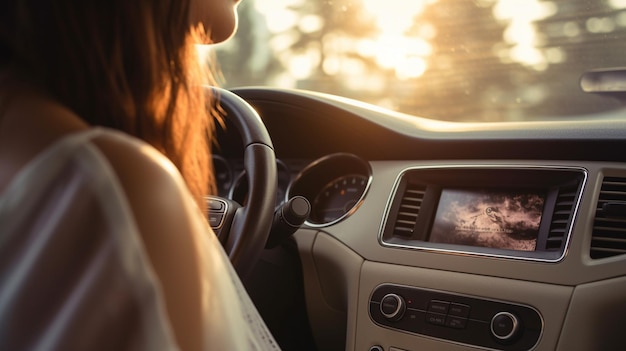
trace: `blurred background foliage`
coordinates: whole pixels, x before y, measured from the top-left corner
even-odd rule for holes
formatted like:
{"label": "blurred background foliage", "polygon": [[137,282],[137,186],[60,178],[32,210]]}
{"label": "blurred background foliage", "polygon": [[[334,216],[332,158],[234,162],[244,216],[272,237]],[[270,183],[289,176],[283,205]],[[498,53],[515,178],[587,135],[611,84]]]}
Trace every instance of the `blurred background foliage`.
{"label": "blurred background foliage", "polygon": [[305,89],[345,96],[413,115],[452,121],[507,121],[572,118],[618,109],[619,103],[608,98],[582,93],[579,86],[580,74],[591,69],[626,66],[626,0],[275,0],[244,0],[239,7],[240,22],[238,32],[233,39],[215,48],[225,87],[270,85],[276,87]]}

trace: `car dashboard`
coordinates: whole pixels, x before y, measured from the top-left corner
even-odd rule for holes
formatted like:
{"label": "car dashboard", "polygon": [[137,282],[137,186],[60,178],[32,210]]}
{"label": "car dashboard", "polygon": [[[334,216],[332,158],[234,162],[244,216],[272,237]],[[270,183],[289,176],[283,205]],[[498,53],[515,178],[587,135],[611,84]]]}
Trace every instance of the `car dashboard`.
{"label": "car dashboard", "polygon": [[[626,341],[622,328],[626,325],[626,154],[626,119],[609,117],[590,120],[490,123],[451,123],[410,116],[339,97],[304,91],[263,88],[233,89],[257,110],[271,136],[277,159],[279,202],[296,195],[304,196],[311,204],[311,216],[292,238],[301,262],[304,302],[312,334],[318,350],[380,350],[391,351],[440,350],[621,350]],[[244,201],[246,190],[240,139],[228,124],[218,129],[214,160],[219,194],[236,201]]]}

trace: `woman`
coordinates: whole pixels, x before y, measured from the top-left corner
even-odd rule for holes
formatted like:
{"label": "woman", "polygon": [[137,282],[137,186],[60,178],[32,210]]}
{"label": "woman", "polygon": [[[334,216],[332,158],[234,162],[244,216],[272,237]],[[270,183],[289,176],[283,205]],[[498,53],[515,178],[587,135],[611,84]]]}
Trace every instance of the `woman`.
{"label": "woman", "polygon": [[236,0],[1,0],[0,5],[0,326],[0,349],[179,349],[186,350],[219,349],[272,349],[276,345],[248,299],[227,260],[203,219],[203,197],[211,188],[210,157],[211,113],[200,85],[208,80],[196,58],[195,41],[216,42],[228,39],[236,29]]}

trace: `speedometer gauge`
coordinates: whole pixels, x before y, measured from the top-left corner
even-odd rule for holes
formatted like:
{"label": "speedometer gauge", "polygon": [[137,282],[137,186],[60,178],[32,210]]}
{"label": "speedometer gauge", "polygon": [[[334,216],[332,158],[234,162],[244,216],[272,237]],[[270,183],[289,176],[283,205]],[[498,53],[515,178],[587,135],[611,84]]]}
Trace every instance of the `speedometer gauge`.
{"label": "speedometer gauge", "polygon": [[323,188],[315,199],[312,205],[312,212],[309,218],[313,221],[321,223],[328,223],[337,220],[353,209],[361,198],[366,189],[368,182],[368,178],[362,175],[347,175],[336,179],[329,183]]}
{"label": "speedometer gauge", "polygon": [[311,204],[311,212],[306,224],[315,227],[320,227],[333,225],[345,219],[356,211],[364,199],[372,179],[370,166],[368,162],[355,155],[346,153],[335,153],[319,159],[310,164],[301,171],[292,183],[287,196],[292,197],[297,195],[305,197]]}

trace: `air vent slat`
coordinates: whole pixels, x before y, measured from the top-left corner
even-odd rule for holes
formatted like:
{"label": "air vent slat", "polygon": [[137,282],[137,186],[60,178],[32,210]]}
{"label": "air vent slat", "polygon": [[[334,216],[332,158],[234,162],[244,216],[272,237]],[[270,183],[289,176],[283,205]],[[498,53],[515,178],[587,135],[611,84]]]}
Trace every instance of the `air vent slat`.
{"label": "air vent slat", "polygon": [[626,228],[607,227],[599,226],[594,226],[594,230],[599,231],[605,231],[622,233],[626,233]]}
{"label": "air vent slat", "polygon": [[576,203],[579,186],[578,182],[566,185],[559,188],[555,206],[551,221],[550,228],[546,242],[546,249],[552,251],[556,251],[561,249],[565,243],[566,238]]}
{"label": "air vent slat", "polygon": [[569,217],[570,214],[569,209],[565,209],[567,210],[558,210],[554,212],[554,216],[562,216]]}
{"label": "air vent slat", "polygon": [[621,196],[626,196],[623,192],[619,191],[601,191],[601,194],[604,195]]}
{"label": "air vent slat", "polygon": [[408,203],[421,203],[421,199],[413,198],[405,198],[405,201]]}
{"label": "air vent slat", "polygon": [[626,193],[615,191],[601,191],[600,195],[604,202],[613,201],[626,201]]}
{"label": "air vent slat", "polygon": [[604,254],[603,257],[608,257],[612,256],[619,255],[626,253],[626,249],[614,249],[604,248],[600,249],[598,248],[594,248],[592,252],[595,252],[599,254]]}
{"label": "air vent slat", "polygon": [[[624,225],[624,228],[626,228],[626,219],[610,218],[606,218],[596,217],[596,223],[606,223],[611,225],[612,226]],[[596,212],[597,214],[598,216],[598,212]]]}
{"label": "air vent slat", "polygon": [[556,203],[556,210],[564,210],[571,209],[572,206],[574,206],[575,201],[570,201],[566,202]]}
{"label": "air vent slat", "polygon": [[406,220],[404,220],[398,219],[396,223],[398,225],[411,225],[415,223],[414,221]]}
{"label": "air vent slat", "polygon": [[410,190],[405,193],[406,197],[408,198],[412,197],[420,199],[423,197],[424,193],[425,192],[413,190]]}
{"label": "air vent slat", "polygon": [[413,229],[409,228],[405,228],[399,227],[401,228],[394,228],[394,235],[406,237],[410,237],[412,235],[413,231]]}
{"label": "air vent slat", "polygon": [[608,178],[604,178],[604,183],[601,183],[609,187],[615,185],[622,186],[626,186],[626,178],[623,178],[625,179],[621,181],[617,180],[622,178],[606,177]]}
{"label": "air vent slat", "polygon": [[612,243],[625,244],[626,244],[626,239],[622,238],[603,237],[595,237],[593,240],[595,241]]}
{"label": "air vent slat", "polygon": [[421,208],[426,189],[426,186],[415,184],[408,184],[401,198],[400,202],[398,215],[394,224],[393,235],[407,238],[413,235],[415,226],[417,222],[418,214]]}
{"label": "air vent slat", "polygon": [[552,223],[554,224],[552,225],[566,225],[568,222],[569,218],[565,218],[567,219],[561,219],[563,220],[557,219],[553,219]]}
{"label": "air vent slat", "polygon": [[606,258],[618,255],[626,254],[626,218],[621,218],[607,217],[603,210],[605,203],[626,201],[626,178],[610,177],[605,177],[603,181],[596,209],[596,216],[594,221],[591,245],[590,250],[590,257],[594,259]]}

